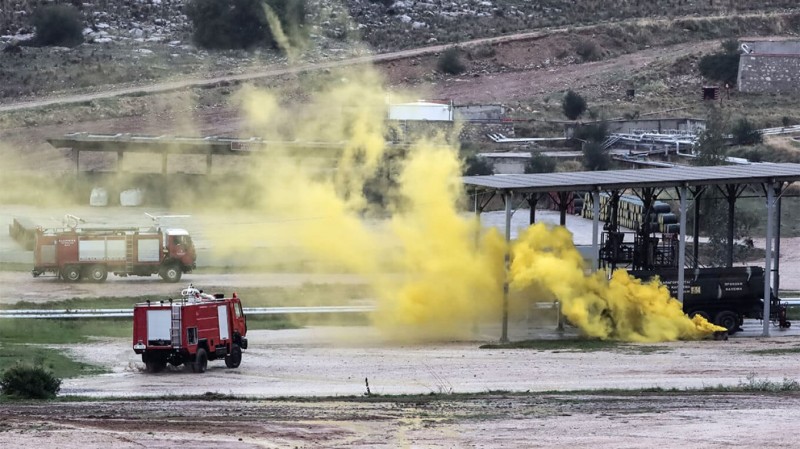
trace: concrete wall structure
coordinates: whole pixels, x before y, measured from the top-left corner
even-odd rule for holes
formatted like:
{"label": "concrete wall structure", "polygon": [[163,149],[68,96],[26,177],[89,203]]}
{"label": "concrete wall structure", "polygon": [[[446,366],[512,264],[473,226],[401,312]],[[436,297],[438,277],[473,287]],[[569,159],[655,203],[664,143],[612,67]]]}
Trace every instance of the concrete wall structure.
{"label": "concrete wall structure", "polygon": [[743,54],[740,58],[739,70],[737,86],[740,92],[760,93],[767,92],[793,92],[800,91],[800,54],[793,55],[759,54]]}
{"label": "concrete wall structure", "polygon": [[469,105],[465,106],[455,106],[456,119],[468,121],[502,121],[505,117],[505,107],[501,105]]}
{"label": "concrete wall structure", "polygon": [[800,91],[800,40],[781,40],[779,41],[757,41],[743,42],[742,47],[743,53],[740,58],[737,84],[740,92],[758,93],[777,92],[795,92]]}
{"label": "concrete wall structure", "polygon": [[800,54],[800,41],[792,40],[782,40],[780,41],[746,41],[742,43],[742,50],[746,49],[753,54]]}
{"label": "concrete wall structure", "polygon": [[486,159],[492,163],[494,168],[494,174],[524,174],[526,164],[531,160],[531,152],[515,152],[513,153],[479,153],[478,156]]}

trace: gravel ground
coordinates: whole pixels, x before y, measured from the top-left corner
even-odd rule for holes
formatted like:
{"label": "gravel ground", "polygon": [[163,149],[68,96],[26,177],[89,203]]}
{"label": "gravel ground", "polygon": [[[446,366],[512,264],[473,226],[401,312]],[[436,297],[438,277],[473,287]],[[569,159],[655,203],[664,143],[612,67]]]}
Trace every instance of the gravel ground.
{"label": "gravel ground", "polygon": [[[566,447],[570,448],[684,446],[701,448],[791,446],[800,408],[799,393],[695,393],[684,388],[741,385],[753,380],[777,383],[800,377],[794,353],[760,355],[751,351],[767,349],[799,349],[796,337],[752,338],[623,346],[600,351],[479,349],[479,341],[493,339],[498,329],[480,329],[474,341],[407,346],[387,343],[369,327],[327,328],[250,332],[251,345],[239,369],[231,370],[214,361],[203,375],[176,368],[156,375],[146,373],[127,340],[109,340],[63,348],[75,356],[110,368],[110,374],[65,380],[62,394],[121,398],[88,403],[0,404],[0,443],[5,447],[29,447],[35,443],[67,448],[138,447],[344,447]],[[249,400],[181,401],[159,397],[166,395],[209,394],[248,396]],[[547,393],[554,391],[647,388],[677,388],[675,391],[644,393]],[[514,339],[522,337],[524,332],[556,337],[552,327],[530,328],[512,327]],[[366,378],[372,395],[411,393],[421,396],[366,399]],[[150,400],[123,400],[130,395],[151,396]]]}

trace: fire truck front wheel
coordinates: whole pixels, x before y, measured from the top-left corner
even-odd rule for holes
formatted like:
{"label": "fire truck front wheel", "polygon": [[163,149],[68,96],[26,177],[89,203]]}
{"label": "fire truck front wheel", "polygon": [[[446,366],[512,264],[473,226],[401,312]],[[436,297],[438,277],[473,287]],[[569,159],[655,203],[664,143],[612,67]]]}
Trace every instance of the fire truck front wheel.
{"label": "fire truck front wheel", "polygon": [[202,373],[206,371],[208,359],[207,354],[204,348],[198,348],[196,353],[195,360],[191,364],[192,371],[195,373]]}
{"label": "fire truck front wheel", "polygon": [[233,344],[231,348],[230,354],[225,356],[225,363],[228,368],[238,368],[240,365],[242,357],[242,353],[241,349],[238,344]]}
{"label": "fire truck front wheel", "polygon": [[79,267],[74,265],[69,265],[71,266],[66,266],[61,270],[61,274],[62,278],[68,282],[76,282],[80,281],[81,277],[81,271]]}

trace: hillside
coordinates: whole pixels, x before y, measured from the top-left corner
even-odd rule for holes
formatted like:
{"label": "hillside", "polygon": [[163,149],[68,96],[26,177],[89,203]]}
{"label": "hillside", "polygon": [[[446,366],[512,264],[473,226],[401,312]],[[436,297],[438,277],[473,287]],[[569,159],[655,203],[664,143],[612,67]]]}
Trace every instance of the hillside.
{"label": "hillside", "polygon": [[[299,60],[290,61],[273,50],[209,52],[191,46],[186,20],[180,15],[180,1],[139,2],[136,11],[126,2],[107,2],[106,28],[95,23],[87,34],[88,42],[72,49],[6,45],[0,56],[0,105],[41,98],[63,98],[76,93],[97,93],[121,87],[145,86],[161,93],[125,95],[0,114],[0,153],[25,148],[27,157],[6,162],[13,168],[24,170],[68,170],[75,165],[67,155],[53,159],[46,137],[72,131],[240,135],[238,112],[229,102],[239,83],[225,80],[236,74],[263,73],[259,86],[280,86],[285,102],[303,101],[305,82],[313,76],[315,63],[348,65],[350,58],[383,52],[382,61],[377,63],[391,89],[411,89],[430,98],[448,98],[459,104],[503,103],[513,118],[530,120],[517,131],[523,134],[553,133],[546,120],[562,118],[559,101],[564,90],[571,88],[585,95],[595,116],[609,118],[640,115],[667,110],[679,115],[704,117],[709,103],[699,102],[699,88],[705,83],[695,67],[701,54],[717,50],[720,40],[748,36],[795,36],[800,34],[800,11],[787,8],[795,3],[780,1],[727,3],[670,1],[640,2],[542,2],[504,1],[400,2],[351,1],[335,9],[330,2],[311,3],[308,21],[314,43]],[[795,95],[767,96],[739,95],[734,92],[724,103],[729,118],[747,114],[758,126],[779,126],[783,121],[799,121]],[[441,47],[384,56],[391,51],[457,41],[467,70],[459,76],[442,74],[435,69]],[[214,76],[224,81],[186,89],[174,88],[188,78],[199,79]],[[306,63],[306,75],[279,72]],[[501,36],[493,41],[465,41],[468,37]],[[336,34],[336,23],[345,24],[353,33]],[[634,100],[625,98],[625,90],[633,88],[637,93]],[[658,13],[678,11],[684,15],[671,18]],[[131,25],[144,33],[138,38],[129,33]],[[100,30],[109,41],[97,42]],[[159,82],[172,82],[160,91]],[[416,25],[427,16],[426,26]]]}

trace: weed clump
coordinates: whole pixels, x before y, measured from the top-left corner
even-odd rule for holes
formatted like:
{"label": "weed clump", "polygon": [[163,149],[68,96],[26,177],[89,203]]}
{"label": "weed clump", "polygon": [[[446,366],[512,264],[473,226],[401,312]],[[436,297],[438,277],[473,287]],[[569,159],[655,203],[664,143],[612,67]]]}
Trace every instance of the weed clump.
{"label": "weed clump", "polygon": [[44,6],[36,10],[33,15],[32,20],[35,30],[35,41],[38,45],[45,46],[64,46],[71,47],[79,45],[83,42],[82,26],[82,20],[79,12],[73,5],[52,5]]}
{"label": "weed clump", "polygon": [[463,73],[466,69],[466,67],[461,59],[460,53],[458,48],[452,47],[454,48],[449,48],[442,53],[438,60],[437,67],[439,71],[447,74],[456,75]]}
{"label": "weed clump", "polygon": [[[208,49],[248,49],[260,46],[278,47],[280,37],[285,36],[293,43],[298,43],[303,36],[302,32],[305,22],[305,0],[234,0],[230,1],[208,0],[191,0],[186,7],[186,13],[192,23],[194,41],[198,46]],[[272,21],[270,16],[273,12],[278,21]],[[272,27],[281,27],[280,31]]]}
{"label": "weed clump", "polygon": [[602,59],[603,54],[601,47],[593,40],[581,40],[576,46],[575,50],[577,54],[581,57],[583,61],[597,61]]}
{"label": "weed clump", "polygon": [[2,377],[0,377],[0,387],[4,396],[21,399],[50,399],[55,398],[60,389],[61,383],[61,379],[57,378],[48,370],[41,366],[35,366],[24,364],[18,364],[3,372]]}

